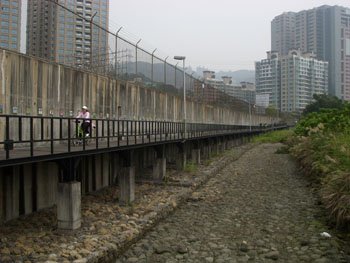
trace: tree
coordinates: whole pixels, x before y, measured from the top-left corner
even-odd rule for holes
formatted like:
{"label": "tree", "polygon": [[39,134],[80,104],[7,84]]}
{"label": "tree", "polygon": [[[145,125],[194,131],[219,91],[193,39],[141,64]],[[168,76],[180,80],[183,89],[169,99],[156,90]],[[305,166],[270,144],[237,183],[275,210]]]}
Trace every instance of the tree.
{"label": "tree", "polygon": [[277,117],[278,115],[278,110],[272,106],[268,106],[270,107],[267,107],[265,111],[266,115],[274,117]]}
{"label": "tree", "polygon": [[307,105],[303,112],[303,115],[307,115],[309,113],[314,112],[318,112],[322,109],[341,109],[345,106],[344,105],[343,101],[338,98],[334,96],[323,94],[315,94],[314,93],[313,98],[315,101]]}

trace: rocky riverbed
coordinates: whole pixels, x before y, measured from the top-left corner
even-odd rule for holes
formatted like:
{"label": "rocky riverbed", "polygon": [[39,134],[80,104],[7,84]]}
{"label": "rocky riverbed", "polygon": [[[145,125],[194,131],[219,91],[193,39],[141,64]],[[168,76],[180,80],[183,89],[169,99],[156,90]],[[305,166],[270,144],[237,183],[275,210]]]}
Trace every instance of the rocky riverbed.
{"label": "rocky riverbed", "polygon": [[210,179],[206,185],[193,193],[186,203],[122,255],[116,262],[217,262],[314,262],[318,263],[329,262],[350,262],[350,256],[347,251],[349,245],[338,239],[333,232],[329,230],[323,222],[323,210],[318,201],[308,187],[308,183],[303,176],[298,173],[295,163],[288,155],[274,153],[281,145],[273,144],[265,144],[255,147],[247,152],[238,160],[229,165],[219,173]]}
{"label": "rocky riverbed", "polygon": [[[55,208],[45,210],[11,221],[0,227],[0,262],[171,262],[326,262],[350,262],[346,244],[340,240],[323,223],[322,208],[307,186],[307,182],[297,171],[295,164],[288,155],[274,154],[281,145],[257,145],[247,144],[233,149],[198,167],[197,172],[179,173],[170,169],[164,184],[141,183],[136,185],[136,201],[132,206],[122,207],[118,205],[118,187],[110,187],[94,194],[84,196],[82,200],[82,228],[75,231],[63,231],[57,229]],[[322,237],[321,232],[328,232],[332,237]]]}

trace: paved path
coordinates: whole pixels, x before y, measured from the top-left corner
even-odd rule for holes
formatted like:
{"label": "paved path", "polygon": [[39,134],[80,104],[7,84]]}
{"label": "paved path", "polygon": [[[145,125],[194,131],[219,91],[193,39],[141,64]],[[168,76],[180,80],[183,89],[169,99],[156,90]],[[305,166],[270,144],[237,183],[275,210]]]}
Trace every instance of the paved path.
{"label": "paved path", "polygon": [[345,255],[335,241],[335,237],[327,238],[320,235],[323,231],[330,231],[318,220],[321,210],[307,185],[306,181],[298,173],[295,165],[288,155],[274,153],[281,146],[265,144],[256,147],[247,152],[238,160],[234,162],[213,178],[202,188],[193,194],[191,198],[173,214],[163,221],[153,230],[147,234],[120,257],[116,262],[246,262],[350,262],[349,255]]}

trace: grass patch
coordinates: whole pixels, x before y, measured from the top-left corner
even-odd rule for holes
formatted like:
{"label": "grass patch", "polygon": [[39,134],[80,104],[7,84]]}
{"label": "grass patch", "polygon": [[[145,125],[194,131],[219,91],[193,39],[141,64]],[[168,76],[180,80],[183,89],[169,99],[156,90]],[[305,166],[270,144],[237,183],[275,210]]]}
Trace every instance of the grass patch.
{"label": "grass patch", "polygon": [[208,166],[212,163],[212,159],[211,158],[206,160],[205,159],[204,164],[206,166]]}
{"label": "grass patch", "polygon": [[283,146],[279,148],[278,148],[275,153],[278,154],[289,154],[289,147],[287,146]]}
{"label": "grass patch", "polygon": [[258,143],[272,143],[285,142],[291,137],[295,134],[294,133],[292,129],[287,129],[289,130],[282,130],[274,131],[262,134],[253,138],[253,142]]}
{"label": "grass patch", "polygon": [[309,176],[315,183],[322,200],[329,213],[330,217],[339,226],[350,226],[350,134],[345,132],[342,133],[338,132],[333,133],[328,131],[324,132],[321,130],[311,134],[307,137],[300,137],[299,142],[291,148],[291,152],[295,158],[299,160],[305,174]]}
{"label": "grass patch", "polygon": [[198,170],[198,166],[195,164],[191,162],[188,162],[185,167],[184,170],[185,172],[192,173],[196,172]]}

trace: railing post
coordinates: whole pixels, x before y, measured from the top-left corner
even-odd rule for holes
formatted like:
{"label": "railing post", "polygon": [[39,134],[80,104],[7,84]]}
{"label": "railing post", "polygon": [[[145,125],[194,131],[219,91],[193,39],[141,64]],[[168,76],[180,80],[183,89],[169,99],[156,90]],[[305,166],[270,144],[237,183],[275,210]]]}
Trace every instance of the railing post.
{"label": "railing post", "polygon": [[[72,151],[71,150],[71,120],[73,119],[69,118],[68,119],[68,152]],[[62,122],[60,122],[61,127],[59,128],[62,129]]]}
{"label": "railing post", "polygon": [[[10,129],[9,124],[10,126],[9,121],[9,116],[6,116],[6,133],[5,137],[7,142],[9,142],[10,138]],[[5,147],[6,155],[6,159],[9,159],[10,157],[9,151],[10,151],[9,147]]]}
{"label": "railing post", "polygon": [[34,153],[34,141],[33,143],[34,139],[34,133],[33,129],[34,129],[33,121],[33,117],[31,117],[30,120],[30,156],[33,157]]}
{"label": "railing post", "polygon": [[51,154],[55,153],[54,152],[54,131],[53,133],[54,125],[54,120],[52,116],[50,119],[50,142]]}
{"label": "railing post", "polygon": [[95,127],[96,131],[96,139],[95,141],[96,147],[97,150],[99,146],[98,138],[99,140],[99,121],[100,120],[96,119],[96,129]]}
{"label": "railing post", "polygon": [[19,130],[18,131],[19,141],[22,141],[22,118],[20,115],[18,121]]}
{"label": "railing post", "polygon": [[108,118],[107,121],[107,148],[110,148],[110,122]]}

